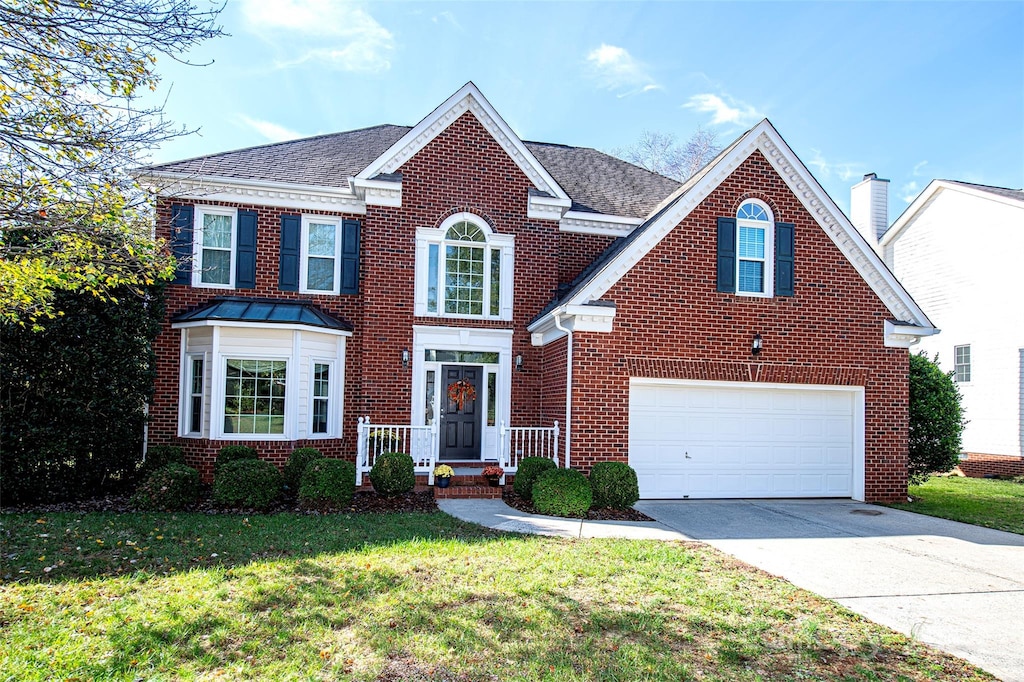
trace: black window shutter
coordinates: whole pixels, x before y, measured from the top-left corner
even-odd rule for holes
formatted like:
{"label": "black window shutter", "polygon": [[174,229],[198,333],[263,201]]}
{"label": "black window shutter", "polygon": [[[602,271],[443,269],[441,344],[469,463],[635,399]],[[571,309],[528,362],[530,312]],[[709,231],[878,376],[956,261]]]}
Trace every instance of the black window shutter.
{"label": "black window shutter", "polygon": [[194,206],[190,205],[171,204],[171,250],[177,262],[175,273],[172,283],[186,285],[191,283],[193,247]]}
{"label": "black window shutter", "polygon": [[301,218],[297,215],[281,215],[279,276],[279,290],[298,291],[301,242]]}
{"label": "black window shutter", "polygon": [[794,296],[794,224],[777,222],[775,226],[775,296]]}
{"label": "black window shutter", "polygon": [[717,229],[717,291],[733,293],[736,291],[736,253],[737,245],[736,218],[718,218]]}
{"label": "black window shutter", "polygon": [[256,257],[257,214],[256,211],[238,210],[238,226],[236,240],[236,260],[235,287],[239,289],[255,289]]}
{"label": "black window shutter", "polygon": [[359,220],[343,220],[342,227],[340,281],[340,294],[358,294],[360,227]]}

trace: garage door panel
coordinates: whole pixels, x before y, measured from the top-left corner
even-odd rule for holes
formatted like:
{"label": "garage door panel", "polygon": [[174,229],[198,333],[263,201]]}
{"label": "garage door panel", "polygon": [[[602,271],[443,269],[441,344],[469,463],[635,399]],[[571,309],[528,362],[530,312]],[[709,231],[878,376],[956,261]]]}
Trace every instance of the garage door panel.
{"label": "garage door panel", "polygon": [[735,387],[640,383],[630,387],[630,464],[636,469],[642,498],[849,496],[853,495],[854,403],[853,392],[783,387]]}

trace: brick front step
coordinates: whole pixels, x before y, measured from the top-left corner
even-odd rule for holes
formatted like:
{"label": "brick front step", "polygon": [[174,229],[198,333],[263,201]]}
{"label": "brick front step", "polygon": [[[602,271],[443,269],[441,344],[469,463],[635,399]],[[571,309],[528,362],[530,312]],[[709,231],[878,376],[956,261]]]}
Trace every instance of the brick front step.
{"label": "brick front step", "polygon": [[501,499],[503,490],[502,487],[493,487],[488,485],[466,484],[460,484],[455,482],[447,488],[434,487],[434,495],[435,499]]}

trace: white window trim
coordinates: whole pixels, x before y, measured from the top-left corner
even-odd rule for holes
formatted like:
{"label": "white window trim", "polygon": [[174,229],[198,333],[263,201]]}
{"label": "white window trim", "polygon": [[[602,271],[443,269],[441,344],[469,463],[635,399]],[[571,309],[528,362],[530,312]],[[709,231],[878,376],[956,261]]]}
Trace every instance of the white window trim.
{"label": "white window trim", "polygon": [[[312,440],[334,438],[339,437],[338,428],[341,416],[337,409],[338,400],[337,361],[330,359],[311,357],[309,362],[308,373],[308,422],[306,426],[306,438]],[[328,402],[328,430],[324,433],[314,433],[313,426],[315,401],[320,398],[314,395],[315,368],[317,364],[328,365],[328,394],[326,398]]]}
{"label": "white window trim", "polygon": [[[342,219],[330,216],[311,215],[303,215],[301,221],[300,275],[300,291],[304,293],[335,294],[340,293],[342,225]],[[308,251],[309,241],[309,229],[310,223],[325,224],[333,224],[335,228],[334,259],[334,287],[330,289],[312,289],[307,286],[308,267],[309,255]]]}
{"label": "white window trim", "polygon": [[[494,233],[484,219],[472,213],[462,212],[449,217],[438,228],[422,227],[417,229],[416,239],[415,316],[455,319],[476,319],[511,320],[513,315],[513,300],[514,236]],[[454,225],[466,220],[479,227],[488,238],[479,245],[484,249],[484,288],[483,315],[448,313],[444,312],[444,301],[443,280],[445,257],[443,246],[448,229]],[[501,270],[499,284],[499,315],[490,315],[490,260],[489,253],[492,248],[500,251]],[[436,311],[428,311],[427,306],[429,263],[429,245],[438,245],[438,298]]]}
{"label": "white window trim", "polygon": [[[955,382],[961,385],[970,384],[973,379],[973,350],[971,344],[958,344],[953,346],[953,378]],[[957,351],[962,348],[966,348],[968,353],[968,359],[966,363],[959,363],[957,356]],[[962,365],[966,366],[967,371],[969,378],[965,380],[958,379],[958,368]]]}
{"label": "white window trim", "polygon": [[[235,273],[237,262],[237,242],[238,222],[237,209],[217,206],[202,206],[198,205],[194,207],[193,244],[193,261],[196,265],[192,274],[192,286],[198,288],[223,289],[235,289]],[[231,217],[231,238],[229,268],[229,284],[206,283],[202,281],[203,265],[202,261],[203,245],[203,215],[223,215]]]}
{"label": "white window trim", "polygon": [[[211,407],[211,421],[216,422],[210,433],[216,433],[216,438],[224,440],[255,441],[295,440],[294,430],[296,381],[293,375],[296,366],[293,356],[270,353],[217,353],[217,365],[215,369],[215,386],[216,402]],[[285,398],[285,413],[283,419],[283,433],[275,434],[225,432],[224,428],[226,393],[226,373],[228,360],[247,360],[282,361],[286,362]]]}
{"label": "white window trim", "polygon": [[[206,430],[207,414],[207,381],[209,371],[207,352],[190,352],[186,354],[185,365],[186,389],[183,393],[184,401],[184,407],[182,421],[182,435],[188,437],[202,437]],[[191,430],[192,402],[193,397],[192,386],[194,381],[193,364],[195,360],[202,360],[202,386],[200,414],[200,422],[198,431]]]}
{"label": "white window trim", "polygon": [[[774,297],[774,258],[775,236],[775,220],[772,210],[762,201],[755,199],[748,199],[741,202],[741,206],[752,203],[762,208],[768,217],[767,225],[764,221],[747,220],[736,217],[736,242],[735,246],[736,260],[735,270],[736,294],[740,296],[770,298]],[[756,259],[742,258],[739,250],[740,231],[742,227],[765,229],[765,244],[763,292],[754,292],[740,291],[740,266],[741,260],[756,262]]]}

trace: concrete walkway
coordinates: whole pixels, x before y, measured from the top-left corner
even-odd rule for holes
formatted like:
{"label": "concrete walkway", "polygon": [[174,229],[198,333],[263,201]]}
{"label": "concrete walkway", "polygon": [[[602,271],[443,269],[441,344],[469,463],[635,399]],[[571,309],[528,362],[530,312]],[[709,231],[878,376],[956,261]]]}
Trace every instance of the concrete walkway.
{"label": "concrete walkway", "polygon": [[806,500],[644,501],[635,507],[659,523],[581,521],[527,514],[511,508],[498,500],[443,500],[438,507],[457,518],[506,531],[569,537],[601,537],[701,541],[746,562],[838,603],[859,614],[975,664],[1007,682],[1024,682],[1024,536],[886,508],[843,500]]}

